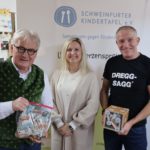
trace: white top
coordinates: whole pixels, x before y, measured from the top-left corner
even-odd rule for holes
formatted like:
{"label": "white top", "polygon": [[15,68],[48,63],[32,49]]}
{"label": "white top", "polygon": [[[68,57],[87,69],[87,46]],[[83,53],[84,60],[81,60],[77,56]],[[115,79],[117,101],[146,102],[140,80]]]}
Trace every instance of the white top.
{"label": "white top", "polygon": [[[49,82],[48,77],[46,73],[44,73],[44,82],[45,84],[43,92],[42,91],[41,102],[42,104],[47,105],[53,107],[53,98],[50,85]],[[7,102],[0,102],[0,119],[4,119],[5,118],[13,113],[14,113],[14,111],[12,107],[12,102],[11,100]],[[16,69],[19,72],[20,78],[23,78],[21,79],[26,80],[28,76],[28,75],[31,71],[31,67],[28,72],[24,73],[20,73],[18,68],[14,65]]]}
{"label": "white top", "polygon": [[[64,104],[65,118],[67,118],[69,107],[71,99],[71,98],[81,79],[81,75],[80,71],[78,71],[74,73],[70,73],[69,71],[66,71],[62,73],[59,80],[57,87],[59,96],[61,97]],[[77,126],[73,123],[71,123],[71,126],[74,126],[74,129],[76,128],[75,126]]]}

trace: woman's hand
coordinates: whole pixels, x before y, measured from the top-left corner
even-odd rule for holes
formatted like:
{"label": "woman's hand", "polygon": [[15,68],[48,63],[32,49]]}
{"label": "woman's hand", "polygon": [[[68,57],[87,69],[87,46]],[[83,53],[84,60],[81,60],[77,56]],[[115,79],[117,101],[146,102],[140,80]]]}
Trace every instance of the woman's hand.
{"label": "woman's hand", "polygon": [[72,134],[72,130],[69,128],[69,124],[67,123],[65,123],[62,127],[58,128],[59,135],[60,134],[63,136],[71,136]]}

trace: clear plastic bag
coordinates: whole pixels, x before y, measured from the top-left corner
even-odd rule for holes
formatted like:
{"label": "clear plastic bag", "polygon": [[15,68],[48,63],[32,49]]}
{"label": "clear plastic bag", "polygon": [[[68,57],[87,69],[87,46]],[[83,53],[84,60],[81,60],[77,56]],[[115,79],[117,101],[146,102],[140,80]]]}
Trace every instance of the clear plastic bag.
{"label": "clear plastic bag", "polygon": [[50,126],[51,122],[51,107],[45,105],[32,102],[30,102],[30,105],[26,107],[26,109],[19,115],[18,116],[17,127],[16,134],[15,132],[16,137],[21,138],[27,138],[25,137],[33,136],[39,139],[46,136],[46,134]]}

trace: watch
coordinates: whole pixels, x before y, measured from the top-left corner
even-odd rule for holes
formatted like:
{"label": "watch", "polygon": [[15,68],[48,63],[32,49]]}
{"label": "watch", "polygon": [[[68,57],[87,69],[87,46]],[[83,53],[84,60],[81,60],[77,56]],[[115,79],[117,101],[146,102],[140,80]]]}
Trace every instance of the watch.
{"label": "watch", "polygon": [[70,129],[72,133],[74,130],[70,124],[69,126],[69,130]]}

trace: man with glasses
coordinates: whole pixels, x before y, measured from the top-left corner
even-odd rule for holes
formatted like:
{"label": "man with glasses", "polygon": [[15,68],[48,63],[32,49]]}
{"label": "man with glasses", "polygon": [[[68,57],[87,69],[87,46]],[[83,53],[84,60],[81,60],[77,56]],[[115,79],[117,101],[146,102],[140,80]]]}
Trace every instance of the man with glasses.
{"label": "man with glasses", "polygon": [[10,44],[10,48],[11,56],[5,61],[0,63],[0,150],[13,150],[17,149],[22,150],[41,150],[41,140],[31,137],[27,139],[18,139],[15,137],[16,125],[17,127],[16,119],[16,115],[18,111],[22,111],[28,106],[30,101],[44,104],[52,107],[52,96],[48,78],[46,74],[37,66],[33,64],[37,54],[40,44],[40,40],[38,34],[34,32],[27,30],[19,30],[14,33]]}

